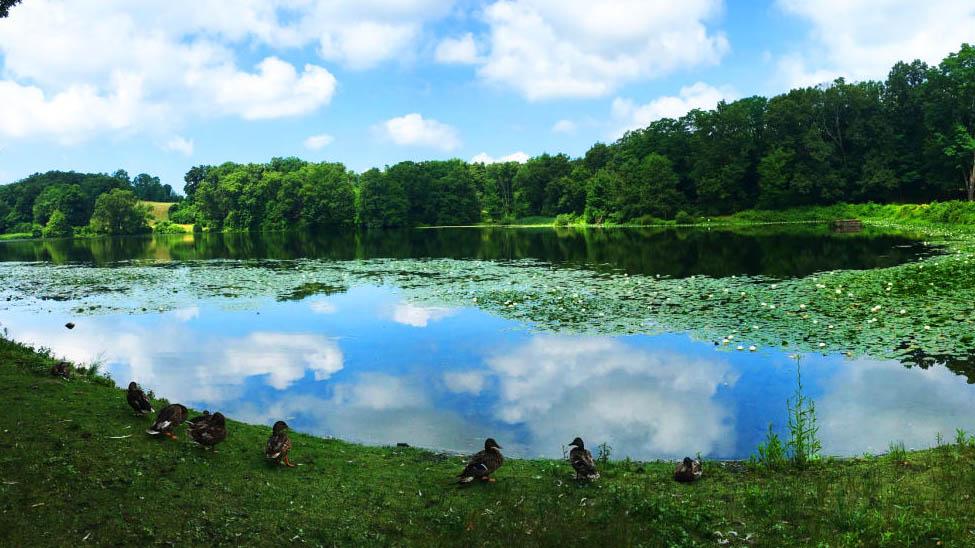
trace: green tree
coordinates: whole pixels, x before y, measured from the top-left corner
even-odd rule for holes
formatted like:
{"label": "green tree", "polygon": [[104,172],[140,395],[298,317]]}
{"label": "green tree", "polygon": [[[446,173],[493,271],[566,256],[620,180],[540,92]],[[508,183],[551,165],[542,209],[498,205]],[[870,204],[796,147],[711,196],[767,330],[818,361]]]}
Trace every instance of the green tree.
{"label": "green tree", "polygon": [[614,192],[614,209],[621,214],[624,219],[633,219],[645,215],[651,215],[656,217],[671,218],[684,206],[684,200],[677,188],[678,178],[669,159],[661,154],[651,153],[642,160],[629,160],[617,170]]}
{"label": "green tree", "polygon": [[35,223],[43,225],[47,224],[54,211],[61,211],[71,226],[81,226],[87,222],[88,215],[86,210],[85,197],[78,185],[52,185],[44,189],[36,198],[33,205],[33,218]]}
{"label": "green tree", "polygon": [[359,179],[360,197],[360,212],[359,217],[360,223],[368,227],[392,227],[405,226],[407,222],[408,208],[408,203],[405,190],[398,179],[389,179],[378,169],[373,168],[362,174]]}
{"label": "green tree", "polygon": [[601,169],[594,175],[586,181],[586,202],[584,216],[587,223],[601,224],[606,221],[611,210],[611,194],[615,179],[613,175],[605,169]]}
{"label": "green tree", "polygon": [[134,193],[129,190],[115,189],[98,197],[91,220],[91,230],[97,234],[112,235],[123,235],[144,233],[150,230],[147,221],[149,214],[149,207],[139,203]]}
{"label": "green tree", "polygon": [[59,210],[55,210],[51,215],[47,223],[42,232],[43,237],[48,238],[58,238],[71,237],[74,232],[64,213]]}
{"label": "green tree", "polygon": [[965,185],[968,201],[975,201],[975,136],[961,124],[957,124],[953,135],[944,148],[945,154],[954,161],[954,165],[961,171]]}

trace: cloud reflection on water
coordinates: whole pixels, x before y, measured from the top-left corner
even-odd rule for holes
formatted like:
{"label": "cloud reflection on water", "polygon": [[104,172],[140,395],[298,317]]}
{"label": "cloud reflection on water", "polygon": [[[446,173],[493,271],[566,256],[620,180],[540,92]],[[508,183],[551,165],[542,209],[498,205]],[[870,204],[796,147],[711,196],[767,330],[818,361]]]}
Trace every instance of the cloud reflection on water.
{"label": "cloud reflection on water", "polygon": [[908,448],[926,448],[935,445],[937,433],[941,433],[947,440],[953,440],[956,427],[971,431],[975,423],[972,412],[975,408],[975,392],[965,379],[942,367],[908,369],[889,362],[880,362],[872,360],[858,360],[846,364],[827,384],[817,404],[823,448],[826,454],[847,455],[866,452],[875,453],[887,452],[890,442],[903,441]]}
{"label": "cloud reflection on water", "polygon": [[619,455],[651,455],[674,457],[696,454],[728,454],[734,450],[735,417],[732,410],[714,398],[720,385],[734,386],[739,376],[723,359],[695,359],[672,352],[652,352],[625,344],[622,340],[601,337],[535,336],[525,344],[487,359],[487,364],[497,378],[499,392],[495,412],[500,419],[510,424],[525,423],[531,432],[532,444],[540,451],[551,452],[543,448],[560,447],[579,434],[592,443],[608,442]]}

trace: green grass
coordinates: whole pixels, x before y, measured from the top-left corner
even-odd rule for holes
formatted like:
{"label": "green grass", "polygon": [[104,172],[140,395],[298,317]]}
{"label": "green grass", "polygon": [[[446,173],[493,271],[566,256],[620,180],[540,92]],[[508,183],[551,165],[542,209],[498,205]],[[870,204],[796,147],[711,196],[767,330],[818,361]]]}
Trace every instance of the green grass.
{"label": "green grass", "polygon": [[164,202],[143,201],[139,202],[150,207],[150,212],[153,218],[153,222],[164,221],[169,220],[169,210],[173,203],[171,202]]}
{"label": "green grass", "polygon": [[261,452],[270,428],[229,422],[230,438],[213,454],[191,446],[181,430],[179,443],[147,437],[143,432],[150,419],[133,416],[120,390],[98,374],[79,375],[67,382],[48,376],[51,356],[0,338],[0,518],[0,545],[147,544],[221,544],[262,545],[300,542],[317,545],[566,546],[597,545],[713,545],[722,538],[739,547],[746,535],[755,546],[812,545],[849,546],[970,545],[975,542],[975,451],[970,438],[959,434],[962,443],[909,454],[903,463],[880,457],[817,461],[804,471],[761,472],[738,463],[705,463],[705,479],[689,486],[671,481],[672,464],[613,461],[602,464],[602,478],[593,484],[576,484],[565,461],[509,459],[496,475],[497,483],[458,488],[451,481],[463,463],[459,457],[410,448],[367,447],[294,433],[293,470],[268,465]]}
{"label": "green grass", "polygon": [[24,233],[10,233],[0,234],[0,241],[10,240],[31,239],[33,238],[33,234],[28,232]]}

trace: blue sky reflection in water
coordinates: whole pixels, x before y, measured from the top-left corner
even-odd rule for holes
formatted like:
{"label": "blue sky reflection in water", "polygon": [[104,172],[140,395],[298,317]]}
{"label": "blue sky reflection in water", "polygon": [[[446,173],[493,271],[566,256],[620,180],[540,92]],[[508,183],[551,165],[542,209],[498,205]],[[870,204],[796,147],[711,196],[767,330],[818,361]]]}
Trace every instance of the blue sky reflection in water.
{"label": "blue sky reflection in water", "polygon": [[[374,444],[405,442],[418,446],[469,451],[491,434],[514,456],[560,456],[563,444],[580,434],[592,445],[607,441],[618,457],[677,457],[696,453],[719,458],[746,457],[762,439],[770,421],[781,429],[786,421],[786,402],[795,387],[795,363],[783,349],[735,352],[681,335],[582,336],[537,333],[516,322],[499,318],[475,308],[448,308],[411,303],[390,287],[358,286],[345,293],[286,302],[266,300],[245,309],[231,310],[206,304],[164,313],[76,316],[12,309],[0,312],[0,320],[14,338],[43,345],[75,361],[103,360],[112,377],[122,384],[133,378],[162,396],[200,408],[218,409],[239,420],[268,424],[282,417],[299,430]],[[946,368],[907,369],[895,362],[849,361],[838,355],[804,355],[801,364],[806,391],[816,399],[825,453],[842,455],[884,451],[891,440],[903,440],[909,448],[932,445],[938,432],[951,436],[956,427],[972,428],[970,411],[975,405],[975,388]],[[78,324],[70,332],[61,326],[70,318]]]}

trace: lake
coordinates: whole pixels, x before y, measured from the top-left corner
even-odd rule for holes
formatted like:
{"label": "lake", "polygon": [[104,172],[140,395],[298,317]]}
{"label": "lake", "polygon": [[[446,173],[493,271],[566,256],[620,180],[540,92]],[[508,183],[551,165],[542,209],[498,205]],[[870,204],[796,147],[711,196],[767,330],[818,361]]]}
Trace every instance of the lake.
{"label": "lake", "polygon": [[44,346],[74,361],[99,363],[122,386],[134,379],[160,397],[263,425],[283,418],[298,430],[372,444],[399,443],[451,451],[472,451],[491,435],[513,456],[561,456],[566,443],[579,434],[592,446],[606,442],[614,457],[677,458],[698,453],[710,458],[743,458],[753,453],[770,426],[784,431],[787,401],[795,393],[798,365],[805,394],[815,399],[824,453],[839,455],[884,452],[893,440],[911,447],[930,447],[939,433],[951,438],[956,428],[975,430],[972,361],[970,281],[936,285],[924,276],[970,268],[971,255],[895,233],[834,234],[822,226],[729,230],[425,229],[332,234],[226,234],[0,243],[0,322],[12,338]]}

